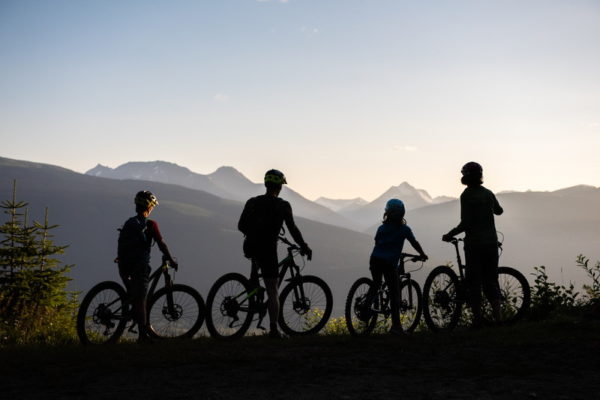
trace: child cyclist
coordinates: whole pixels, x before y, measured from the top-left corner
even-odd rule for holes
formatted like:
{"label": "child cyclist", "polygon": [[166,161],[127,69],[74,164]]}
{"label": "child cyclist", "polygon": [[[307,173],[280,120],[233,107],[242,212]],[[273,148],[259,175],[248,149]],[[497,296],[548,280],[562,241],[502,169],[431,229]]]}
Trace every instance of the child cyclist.
{"label": "child cyclist", "polygon": [[[375,245],[370,258],[370,269],[374,283],[374,285],[370,290],[375,290],[381,286],[383,276],[390,290],[392,317],[392,326],[390,333],[398,335],[403,334],[399,316],[399,304],[400,300],[399,285],[397,267],[402,251],[405,239],[409,241],[412,246],[420,255],[422,261],[426,261],[428,257],[415,237],[404,219],[405,213],[405,207],[403,202],[398,199],[390,199],[386,204],[382,225],[378,229],[375,238]],[[370,293],[371,296],[376,293]]]}
{"label": "child cyclist", "polygon": [[129,218],[120,230],[118,242],[118,255],[117,259],[120,275],[127,289],[133,308],[133,316],[139,330],[139,341],[145,341],[149,340],[147,325],[146,297],[151,269],[150,264],[151,243],[156,242],[165,259],[169,261],[174,268],[178,266],[162,237],[157,223],[148,218],[155,206],[159,204],[156,196],[149,191],[141,191],[136,194],[134,201],[136,206],[136,216]]}

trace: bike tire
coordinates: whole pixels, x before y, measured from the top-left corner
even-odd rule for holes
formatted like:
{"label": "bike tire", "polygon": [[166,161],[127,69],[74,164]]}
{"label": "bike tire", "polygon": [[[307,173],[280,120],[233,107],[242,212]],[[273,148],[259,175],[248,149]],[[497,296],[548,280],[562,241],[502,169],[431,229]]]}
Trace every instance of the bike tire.
{"label": "bike tire", "polygon": [[[175,284],[170,288],[164,287],[154,293],[148,304],[148,321],[149,333],[156,338],[192,338],[198,331],[201,327],[204,321],[206,310],[205,304],[201,295],[193,288],[189,286],[181,284]],[[172,295],[173,307],[169,307],[169,295]]]}
{"label": "bike tire", "polygon": [[[310,335],[319,332],[325,325],[329,319],[332,311],[333,299],[332,293],[328,285],[321,278],[308,275],[294,281],[285,286],[279,295],[280,302],[279,325],[284,332],[289,335]],[[302,293],[304,293],[303,298],[300,298]]]}
{"label": "bike tire", "polygon": [[[523,318],[529,308],[531,300],[531,295],[530,286],[527,280],[523,274],[514,268],[505,266],[498,267],[498,280],[501,297],[501,319],[500,324],[509,325],[514,323]],[[482,309],[484,313],[484,318],[492,321],[491,312],[491,308],[484,295],[483,300]]]}
{"label": "bike tire", "polygon": [[125,317],[123,311],[125,307],[127,296],[125,289],[119,284],[113,281],[105,281],[96,285],[86,294],[81,303],[78,312],[76,323],[76,329],[81,343],[85,345],[106,344],[116,343],[123,333],[127,322],[130,318]]}
{"label": "bike tire", "polygon": [[423,290],[423,315],[426,323],[430,330],[437,332],[452,330],[457,324],[460,318],[464,301],[461,291],[459,279],[455,272],[449,266],[438,266],[427,276]]}
{"label": "bike tire", "polygon": [[209,291],[206,303],[206,325],[208,330],[212,337],[220,339],[231,339],[238,338],[244,335],[249,328],[252,320],[253,312],[250,306],[250,299],[244,296],[252,289],[248,279],[239,273],[228,273],[219,278],[213,285]]}
{"label": "bike tire", "polygon": [[[422,294],[421,289],[417,282],[411,279],[403,281],[400,285],[401,300],[400,309],[400,320],[403,331],[409,333],[414,331],[420,322],[422,314]],[[409,298],[409,292],[413,295]]]}
{"label": "bike tire", "polygon": [[345,309],[345,315],[346,323],[349,333],[353,336],[362,336],[370,334],[373,330],[377,322],[378,314],[372,311],[370,302],[367,302],[367,294],[373,285],[373,281],[369,278],[363,277],[354,282],[350,289],[346,300]]}

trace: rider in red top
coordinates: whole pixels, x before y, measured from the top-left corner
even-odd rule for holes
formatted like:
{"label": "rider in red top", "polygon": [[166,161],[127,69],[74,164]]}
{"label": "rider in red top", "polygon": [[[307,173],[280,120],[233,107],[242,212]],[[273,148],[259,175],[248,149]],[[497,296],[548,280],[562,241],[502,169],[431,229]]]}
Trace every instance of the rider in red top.
{"label": "rider in red top", "polygon": [[152,242],[156,243],[163,254],[164,258],[170,262],[173,267],[177,269],[177,263],[172,256],[160,232],[158,225],[155,221],[148,219],[155,206],[159,204],[157,198],[150,191],[139,191],[135,197],[136,211],[137,215],[128,219],[120,230],[118,245],[118,261],[119,273],[127,289],[133,308],[134,318],[138,325],[139,333],[139,340],[143,341],[148,339],[146,303],[146,297],[150,272],[150,257]]}

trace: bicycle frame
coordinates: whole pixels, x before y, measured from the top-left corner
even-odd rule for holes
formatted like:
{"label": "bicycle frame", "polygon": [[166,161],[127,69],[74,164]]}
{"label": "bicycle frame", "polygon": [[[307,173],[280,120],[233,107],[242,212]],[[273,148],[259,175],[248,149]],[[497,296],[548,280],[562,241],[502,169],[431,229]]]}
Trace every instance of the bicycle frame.
{"label": "bicycle frame", "polygon": [[[404,264],[406,258],[418,258],[419,256],[402,252],[397,268],[398,280],[399,305],[402,309],[403,303],[402,291],[400,291],[401,284],[405,281],[410,282],[411,280],[411,272],[405,272]],[[381,306],[381,310],[376,311],[387,316],[391,311],[389,305],[389,290],[387,282],[383,282],[377,293]],[[408,304],[409,308],[413,308],[413,294],[409,285],[408,296]],[[383,305],[387,306],[384,309]],[[385,293],[388,295],[384,297]]]}
{"label": "bicycle frame", "polygon": [[[161,275],[164,276],[165,282],[165,287],[173,287],[173,280],[168,271],[170,267],[168,261],[166,261],[152,273],[149,278],[150,284],[149,289],[146,295],[146,300],[151,299],[158,285]],[[121,310],[116,311],[121,311],[121,315],[113,315],[115,319],[123,320],[121,319],[129,320],[133,317],[128,313]],[[127,298],[123,300],[124,307],[127,309],[131,303],[131,299],[126,286]],[[173,310],[174,305],[172,296],[167,296],[167,303],[170,311]],[[119,297],[111,302],[106,304],[108,308],[120,300]]]}
{"label": "bicycle frame", "polygon": [[459,241],[463,241],[463,239],[453,239],[450,243],[454,246],[457,260],[460,278],[461,282],[465,277],[465,266],[462,261],[462,256],[461,258],[460,250],[458,245]]}
{"label": "bicycle frame", "polygon": [[[259,325],[262,320],[260,312],[260,306],[265,303],[263,298],[256,298],[259,292],[266,290],[260,283],[259,279],[263,276],[259,272],[256,262],[253,259],[251,268],[250,282],[257,285],[253,289],[247,292],[243,291],[231,299],[238,301],[240,305],[248,302],[246,307],[240,307],[241,310],[255,313],[259,312]],[[301,279],[300,268],[295,262],[294,257],[301,250],[296,246],[283,237],[279,237],[279,240],[287,244],[287,256],[278,263],[278,285],[280,286],[282,282],[293,282],[298,279]],[[295,299],[305,299],[304,289],[302,285],[298,285],[293,289]],[[290,278],[284,279],[289,270]],[[235,320],[230,323],[235,323]]]}

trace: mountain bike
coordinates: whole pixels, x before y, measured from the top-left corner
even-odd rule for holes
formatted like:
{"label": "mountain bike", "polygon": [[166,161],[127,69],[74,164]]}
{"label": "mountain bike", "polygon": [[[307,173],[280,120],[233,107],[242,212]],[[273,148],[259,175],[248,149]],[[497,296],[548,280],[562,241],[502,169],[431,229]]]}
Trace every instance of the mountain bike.
{"label": "mountain bike", "polygon": [[[205,306],[204,301],[200,294],[190,286],[174,283],[174,277],[170,275],[174,268],[163,257],[163,263],[150,276],[150,284],[147,296],[148,329],[151,336],[155,338],[191,338],[201,328],[205,315]],[[115,343],[123,334],[129,322],[128,331],[135,333],[137,324],[134,322],[130,297],[124,287],[115,281],[104,281],[93,287],[83,299],[79,308],[76,325],[79,338],[83,344]],[[156,291],[160,277],[164,277],[164,286]]]}
{"label": "mountain bike", "polygon": [[[350,333],[355,336],[366,335],[374,331],[387,332],[391,325],[391,302],[389,288],[385,282],[378,288],[374,288],[374,282],[369,278],[363,277],[355,281],[351,287],[346,300],[345,313],[346,324]],[[422,295],[420,287],[416,281],[411,278],[411,273],[417,270],[405,272],[405,258],[412,262],[422,261],[421,256],[406,253],[402,253],[397,268],[399,280],[400,306],[400,322],[404,332],[412,332],[418,325],[421,318],[422,308],[421,304]]]}
{"label": "mountain bike", "polygon": [[[300,253],[300,248],[280,235],[278,240],[287,245],[287,256],[279,262],[279,283],[288,282],[281,290],[279,295],[280,309],[278,324],[287,335],[307,335],[316,333],[324,327],[331,314],[333,302],[332,293],[328,285],[321,279],[315,276],[301,274],[302,268],[296,264],[295,259]],[[267,312],[267,305],[265,297],[266,289],[260,285],[257,266],[253,263],[252,267],[253,271],[251,280],[238,273],[228,273],[218,279],[211,288],[207,297],[207,327],[212,337],[220,338],[235,338],[243,336],[248,330],[253,320],[257,320],[257,329],[264,330],[262,322]],[[285,278],[289,271],[289,278]]]}
{"label": "mountain bike", "polygon": [[[434,268],[426,279],[423,290],[424,298],[424,319],[429,328],[434,332],[452,330],[463,316],[463,306],[467,299],[467,286],[465,278],[465,266],[462,262],[458,244],[465,240],[454,238],[448,242],[454,246],[458,265],[459,275],[449,266],[444,265]],[[521,319],[528,309],[531,301],[530,286],[524,275],[515,269],[507,266],[499,266],[498,271],[498,279],[500,291],[501,324],[509,324]],[[492,317],[491,307],[484,296],[482,296],[482,311],[484,320],[491,321]],[[498,246],[502,252],[502,243],[498,241]]]}

